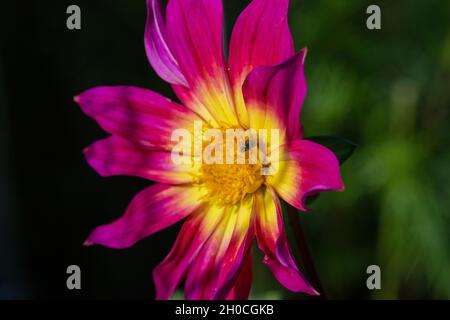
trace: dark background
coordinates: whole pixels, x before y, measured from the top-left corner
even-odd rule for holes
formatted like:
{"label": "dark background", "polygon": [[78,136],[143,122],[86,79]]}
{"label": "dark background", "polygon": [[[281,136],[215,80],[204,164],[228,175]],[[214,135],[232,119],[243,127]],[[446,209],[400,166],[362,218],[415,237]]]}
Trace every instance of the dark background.
{"label": "dark background", "polygon": [[[450,2],[445,0],[415,1],[367,1],[303,0],[291,2],[290,22],[297,49],[307,46],[309,50],[306,70],[309,90],[302,117],[307,135],[339,135],[359,143],[358,152],[344,165],[342,173],[347,188],[345,193],[322,195],[304,219],[307,233],[323,284],[330,298],[450,298],[450,277],[449,239],[450,159],[449,145],[450,67]],[[73,96],[96,85],[133,85],[146,87],[175,99],[168,85],[158,78],[147,62],[143,45],[143,36],[146,12],[145,1],[113,0],[5,1],[0,6],[1,39],[0,72],[0,299],[27,298],[77,299],[82,298],[128,298],[151,299],[154,293],[151,271],[165,256],[173,244],[179,225],[159,233],[126,250],[117,251],[99,247],[86,248],[81,245],[94,226],[112,221],[123,213],[133,195],[148,185],[147,181],[127,177],[101,178],[84,162],[81,150],[106,134],[73,103]],[[256,256],[253,297],[261,299],[304,298],[281,289],[261,262],[261,256]],[[366,267],[372,264],[380,265],[382,272],[382,291],[370,292],[366,287]],[[74,32],[66,28],[66,9],[71,3],[81,6],[83,29]],[[376,3],[382,7],[382,30],[370,31],[366,28],[366,7]],[[69,291],[66,287],[66,267],[72,264],[79,265],[82,271],[82,291]],[[236,18],[249,1],[225,0],[225,11],[228,36]]]}

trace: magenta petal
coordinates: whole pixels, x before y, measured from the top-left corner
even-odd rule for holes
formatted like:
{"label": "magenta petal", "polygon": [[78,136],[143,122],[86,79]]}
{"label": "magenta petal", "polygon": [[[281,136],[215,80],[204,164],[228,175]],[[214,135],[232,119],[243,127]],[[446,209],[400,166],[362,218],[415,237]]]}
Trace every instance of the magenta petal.
{"label": "magenta petal", "polygon": [[[272,119],[280,125],[280,129],[286,128],[286,133],[288,141],[300,138],[302,134],[301,126],[299,121],[301,108],[305,97],[307,88],[304,73],[304,63],[307,51],[304,48],[302,51],[283,63],[275,66],[255,68],[248,76],[244,84],[243,89],[244,98],[249,111],[250,127],[255,128],[261,127],[260,122],[265,119]],[[266,117],[252,117],[252,114],[260,114],[265,113]]]}
{"label": "magenta petal", "polygon": [[222,219],[204,245],[190,267],[185,286],[185,298],[191,300],[221,300],[226,298],[235,283],[243,266],[246,258],[250,251],[252,241],[255,234],[250,226],[253,224],[251,219],[253,200],[253,196],[248,196],[240,206],[225,208],[222,215]]}
{"label": "magenta petal", "polygon": [[280,63],[293,56],[294,52],[294,46],[293,41],[288,24],[288,12],[289,0],[253,0],[241,14],[237,20],[232,32],[229,54],[228,64],[231,84],[234,91],[235,104],[236,112],[242,125],[249,126],[249,117],[247,109],[243,100],[242,90],[242,86],[249,73],[256,67],[275,65]]}
{"label": "magenta petal", "polygon": [[298,268],[291,253],[284,230],[281,207],[277,196],[269,189],[258,192],[255,207],[255,214],[256,218],[255,225],[255,229],[259,247],[265,254],[263,262],[269,267],[274,275],[281,284],[288,289],[295,292],[304,292],[313,295],[318,295],[317,291],[312,287],[304,277]]}
{"label": "magenta petal", "polygon": [[333,152],[321,145],[307,140],[295,140],[286,145],[281,147],[281,156],[279,169],[276,175],[269,177],[267,181],[284,200],[293,206],[300,210],[307,211],[306,204],[307,197],[324,191],[343,191],[344,185],[340,173],[339,161]]}
{"label": "magenta petal", "polygon": [[[246,259],[250,252],[253,235],[249,235],[244,243],[238,244],[231,240],[223,239],[226,238],[223,234],[221,239],[216,235],[212,235],[205,244],[193,262],[186,281],[185,292],[185,298],[189,300],[222,300],[229,296],[231,290],[235,288],[236,282],[241,273],[241,271],[245,266]],[[225,245],[228,247],[225,253],[220,252],[220,245]],[[246,289],[239,286],[237,294],[242,294]]]}
{"label": "magenta petal", "polygon": [[252,283],[252,253],[250,248],[249,252],[246,257],[244,263],[243,267],[242,267],[234,285],[227,296],[225,300],[248,300],[250,292]]}
{"label": "magenta petal", "polygon": [[189,88],[174,85],[174,89],[181,101],[188,107],[193,110],[212,125],[221,125],[225,123],[230,126],[239,125],[234,111],[232,96],[232,90],[229,84],[228,74],[226,67],[223,49],[223,9],[221,0],[172,0],[168,2],[166,15],[168,41],[181,71],[189,84]]}
{"label": "magenta petal", "polygon": [[186,79],[180,70],[177,62],[167,42],[167,38],[165,22],[162,11],[160,0],[147,0],[147,19],[145,31],[145,47],[148,59],[157,74],[164,80],[172,84],[188,86]]}
{"label": "magenta petal", "polygon": [[178,235],[176,242],[168,255],[153,271],[153,276],[156,289],[156,300],[165,300],[169,299],[182,279],[184,278],[191,263],[195,259],[205,243],[208,239],[220,220],[220,215],[221,211],[216,209],[210,216],[206,216],[211,209],[199,208],[198,211],[191,215],[184,224]]}
{"label": "magenta petal", "polygon": [[190,85],[196,84],[199,80],[206,79],[215,79],[219,73],[224,73],[224,58],[222,42],[223,35],[223,10],[221,0],[170,0],[167,7],[167,33],[171,47],[182,72],[186,77]]}
{"label": "magenta petal", "polygon": [[289,58],[294,54],[294,46],[293,41],[288,24],[288,12],[289,0],[253,0],[238,18],[233,30],[231,38],[229,60],[230,74],[233,85],[237,83],[241,85],[250,71],[255,67],[279,64]]}
{"label": "magenta petal", "polygon": [[96,142],[84,150],[85,155],[89,165],[95,169],[101,176],[107,176],[124,175],[140,177],[162,183],[171,184],[185,184],[194,182],[193,168],[187,165],[175,165],[171,159],[171,152],[164,150],[154,150],[140,143],[131,141],[117,136],[113,136]]}
{"label": "magenta petal", "polygon": [[160,184],[156,184],[149,187],[138,194],[132,201],[123,216],[117,220],[109,224],[97,227],[89,236],[85,243],[87,245],[91,245],[95,244],[117,249],[127,248],[133,245],[137,242],[179,221],[194,211],[201,203],[201,195],[199,191],[192,187],[188,186],[172,186]]}
{"label": "magenta petal", "polygon": [[197,115],[188,109],[156,93],[149,90],[135,87],[125,86],[113,86],[111,87],[98,87],[87,90],[75,98],[75,100],[86,114],[96,120],[103,129],[109,133],[127,138],[139,142],[144,141],[151,145],[160,147],[164,147],[170,144],[173,130],[183,128],[189,129],[193,127],[194,121],[201,121]]}

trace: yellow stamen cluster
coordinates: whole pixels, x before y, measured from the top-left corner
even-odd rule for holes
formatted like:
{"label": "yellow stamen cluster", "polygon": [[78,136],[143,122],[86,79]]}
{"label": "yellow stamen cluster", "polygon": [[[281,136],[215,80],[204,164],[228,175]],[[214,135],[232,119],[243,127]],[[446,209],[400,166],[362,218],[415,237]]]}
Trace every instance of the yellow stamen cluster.
{"label": "yellow stamen cluster", "polygon": [[236,204],[238,202],[247,194],[255,192],[260,187],[263,182],[263,178],[260,173],[261,171],[261,166],[257,164],[215,164],[207,165],[203,164],[201,170],[202,174],[201,179],[208,190],[207,200],[216,202],[223,206]]}

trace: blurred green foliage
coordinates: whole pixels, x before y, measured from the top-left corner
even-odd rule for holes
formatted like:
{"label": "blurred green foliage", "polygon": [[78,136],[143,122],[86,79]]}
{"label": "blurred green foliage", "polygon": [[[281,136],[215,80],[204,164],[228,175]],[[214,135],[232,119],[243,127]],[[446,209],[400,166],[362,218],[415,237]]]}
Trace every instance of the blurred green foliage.
{"label": "blurred green foliage", "polygon": [[[449,112],[450,108],[450,2],[434,0],[425,2],[413,1],[338,1],[334,0],[314,1],[294,1],[291,6],[290,21],[297,48],[308,47],[309,51],[306,66],[308,85],[308,95],[302,111],[302,120],[306,135],[336,135],[348,138],[358,144],[356,152],[341,168],[346,188],[345,192],[324,194],[312,206],[314,211],[301,214],[317,268],[328,296],[332,298],[377,298],[381,299],[412,298],[450,298],[450,148]],[[267,283],[266,276],[256,274],[254,298],[263,298],[268,291],[271,297],[305,297],[290,294],[276,286],[265,286],[260,283]],[[379,4],[382,12],[382,30],[371,31],[366,28],[366,8],[371,4]],[[382,290],[369,291],[366,286],[366,268],[373,263],[381,268]],[[259,273],[266,273],[264,269],[257,269]]]}

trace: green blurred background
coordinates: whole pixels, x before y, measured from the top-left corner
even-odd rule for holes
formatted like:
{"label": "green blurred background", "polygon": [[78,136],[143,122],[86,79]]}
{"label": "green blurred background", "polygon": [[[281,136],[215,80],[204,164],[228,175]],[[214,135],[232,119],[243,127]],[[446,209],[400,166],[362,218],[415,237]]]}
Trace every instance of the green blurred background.
{"label": "green blurred background", "polygon": [[[301,114],[306,136],[333,135],[345,137],[359,144],[356,153],[341,167],[346,192],[324,194],[312,205],[313,211],[300,214],[318,273],[330,299],[450,299],[450,147],[450,0],[415,1],[317,0],[291,1],[290,24],[297,48],[309,47],[306,70],[309,91]],[[143,35],[146,11],[144,1],[112,0],[80,1],[31,1],[25,9],[17,0],[2,4],[2,49],[0,59],[0,82],[2,157],[0,231],[0,298],[153,298],[151,270],[168,253],[180,225],[152,237],[125,251],[80,247],[91,228],[120,216],[133,195],[149,183],[132,178],[100,178],[86,165],[81,154],[83,148],[105,134],[73,104],[72,97],[85,89],[99,85],[125,84],[146,87],[175,99],[169,87],[148,67],[143,46]],[[251,297],[257,299],[304,299],[305,295],[289,293],[280,286],[261,262],[262,257],[259,253],[255,258],[254,286]],[[79,264],[83,271],[83,291],[70,293],[65,287],[65,268],[70,264]],[[69,4],[78,4],[82,11],[82,31],[70,31],[65,28],[66,9]],[[225,0],[227,40],[234,21],[249,1]],[[382,30],[369,31],[366,27],[366,8],[372,4],[380,5],[382,12]],[[366,286],[366,268],[370,265],[380,265],[382,290],[369,291]]]}

